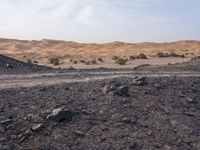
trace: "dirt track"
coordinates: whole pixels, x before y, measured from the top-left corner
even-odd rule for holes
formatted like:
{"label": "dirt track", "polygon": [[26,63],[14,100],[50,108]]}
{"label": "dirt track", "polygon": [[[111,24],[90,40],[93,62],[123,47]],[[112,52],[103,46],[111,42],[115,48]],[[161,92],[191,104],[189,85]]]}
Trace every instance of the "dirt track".
{"label": "dirt track", "polygon": [[20,87],[31,87],[41,85],[52,85],[64,83],[71,83],[84,82],[101,80],[110,79],[121,77],[132,77],[132,78],[144,76],[149,77],[168,77],[172,76],[181,77],[200,77],[200,72],[188,72],[186,71],[172,72],[167,71],[163,72],[153,72],[155,73],[149,72],[139,71],[135,72],[131,71],[117,71],[97,72],[91,71],[89,72],[79,73],[75,72],[67,73],[53,74],[55,73],[37,74],[32,74],[26,75],[28,74],[10,75],[1,75],[0,78],[0,89],[4,89]]}

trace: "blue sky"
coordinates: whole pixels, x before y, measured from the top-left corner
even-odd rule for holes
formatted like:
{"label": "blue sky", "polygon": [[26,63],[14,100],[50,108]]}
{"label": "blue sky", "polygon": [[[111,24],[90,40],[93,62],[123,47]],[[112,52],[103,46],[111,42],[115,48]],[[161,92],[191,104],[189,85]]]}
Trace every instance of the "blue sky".
{"label": "blue sky", "polygon": [[44,38],[51,39],[67,40],[81,42],[99,42],[97,43],[116,41],[135,42],[152,41],[156,42],[171,41],[191,39],[192,40],[200,40],[200,0],[0,0],[0,37],[7,38],[30,39],[28,40],[35,39],[39,40]]}

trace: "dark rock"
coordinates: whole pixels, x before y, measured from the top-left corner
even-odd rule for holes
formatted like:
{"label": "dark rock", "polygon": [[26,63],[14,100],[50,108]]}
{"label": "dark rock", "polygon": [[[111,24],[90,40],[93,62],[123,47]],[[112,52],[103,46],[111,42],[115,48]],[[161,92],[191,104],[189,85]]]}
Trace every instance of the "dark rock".
{"label": "dark rock", "polygon": [[44,92],[48,90],[44,87],[42,88],[40,88],[39,91],[42,92]]}
{"label": "dark rock", "polygon": [[17,135],[10,135],[10,139],[12,140],[16,140],[17,139]]}
{"label": "dark rock", "polygon": [[5,130],[1,125],[0,127],[0,133],[6,132],[5,131]]}
{"label": "dark rock", "polygon": [[8,119],[0,121],[0,124],[9,124],[11,121],[11,119]]}
{"label": "dark rock", "polygon": [[20,142],[22,142],[27,139],[27,138],[33,134],[32,131],[28,130],[25,131],[25,132],[18,135],[18,138]]}
{"label": "dark rock", "polygon": [[13,66],[9,64],[6,64],[6,67],[9,68],[13,68]]}
{"label": "dark rock", "polygon": [[195,113],[193,112],[186,111],[182,113],[184,114],[184,115],[192,117],[195,116]]}
{"label": "dark rock", "polygon": [[71,121],[72,119],[72,111],[68,109],[58,108],[56,110],[55,108],[52,112],[52,114],[48,115],[46,119],[47,121],[52,122],[56,122],[67,121]]}
{"label": "dark rock", "polygon": [[129,145],[129,149],[132,150],[140,150],[141,149],[137,142],[133,141],[131,141]]}
{"label": "dark rock", "polygon": [[122,119],[122,122],[128,123],[132,123],[132,120],[129,118],[126,117]]}
{"label": "dark rock", "polygon": [[147,80],[147,77],[138,77],[140,78],[136,78],[135,81],[143,81],[143,82]]}
{"label": "dark rock", "polygon": [[73,133],[79,136],[83,136],[82,137],[86,135],[82,132],[83,131],[77,130],[72,131],[75,132]]}
{"label": "dark rock", "polygon": [[7,140],[7,138],[5,138],[1,137],[0,140],[0,142],[3,142]]}
{"label": "dark rock", "polygon": [[161,86],[161,85],[157,83],[153,85],[155,88],[160,88]]}
{"label": "dark rock", "polygon": [[143,85],[147,84],[147,80],[146,82],[147,78],[148,77],[138,77],[140,78],[135,78],[137,79],[133,80],[132,84],[134,85],[145,86]]}
{"label": "dark rock", "polygon": [[11,150],[13,148],[9,145],[5,144],[0,146],[0,150]]}
{"label": "dark rock", "polygon": [[117,94],[123,96],[128,96],[129,94],[129,90],[128,86],[124,85],[125,86],[121,86],[117,88],[116,93]]}

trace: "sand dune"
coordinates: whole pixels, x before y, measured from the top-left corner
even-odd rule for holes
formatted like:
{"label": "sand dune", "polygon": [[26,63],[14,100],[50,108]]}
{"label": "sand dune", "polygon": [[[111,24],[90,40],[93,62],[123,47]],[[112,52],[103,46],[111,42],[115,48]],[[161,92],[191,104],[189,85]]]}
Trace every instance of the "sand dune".
{"label": "sand dune", "polygon": [[92,58],[103,57],[110,58],[114,55],[128,57],[132,55],[136,55],[140,53],[144,53],[151,57],[155,56],[159,51],[165,52],[169,52],[173,51],[179,54],[187,54],[187,56],[200,55],[200,41],[179,41],[167,43],[168,42],[162,43],[153,43],[149,42],[139,43],[125,43],[116,41],[116,42],[100,44],[90,43],[77,43],[72,41],[68,41],[50,40],[46,39],[39,41],[31,40],[33,41],[23,40],[10,39],[6,39],[0,38],[0,54],[2,54],[16,58],[21,60],[25,60],[29,59],[36,60],[40,62],[47,62],[50,57],[58,57],[62,59],[81,58],[85,58],[87,59]]}

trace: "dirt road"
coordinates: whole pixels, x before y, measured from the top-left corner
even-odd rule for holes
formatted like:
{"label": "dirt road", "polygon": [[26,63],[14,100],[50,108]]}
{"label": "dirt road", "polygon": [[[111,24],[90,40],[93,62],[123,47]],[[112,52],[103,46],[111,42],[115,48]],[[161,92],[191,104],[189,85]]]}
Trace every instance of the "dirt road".
{"label": "dirt road", "polygon": [[155,72],[133,71],[106,71],[102,72],[94,71],[88,71],[86,72],[80,73],[76,72],[62,73],[57,74],[53,73],[39,74],[32,74],[6,75],[1,75],[0,78],[0,89],[5,89],[21,87],[31,87],[41,85],[52,85],[64,83],[70,83],[85,82],[103,80],[107,79],[111,79],[121,77],[128,77],[133,78],[142,76],[151,77],[168,77],[172,76],[183,77],[200,77],[200,72],[188,72],[184,71],[174,72]]}

